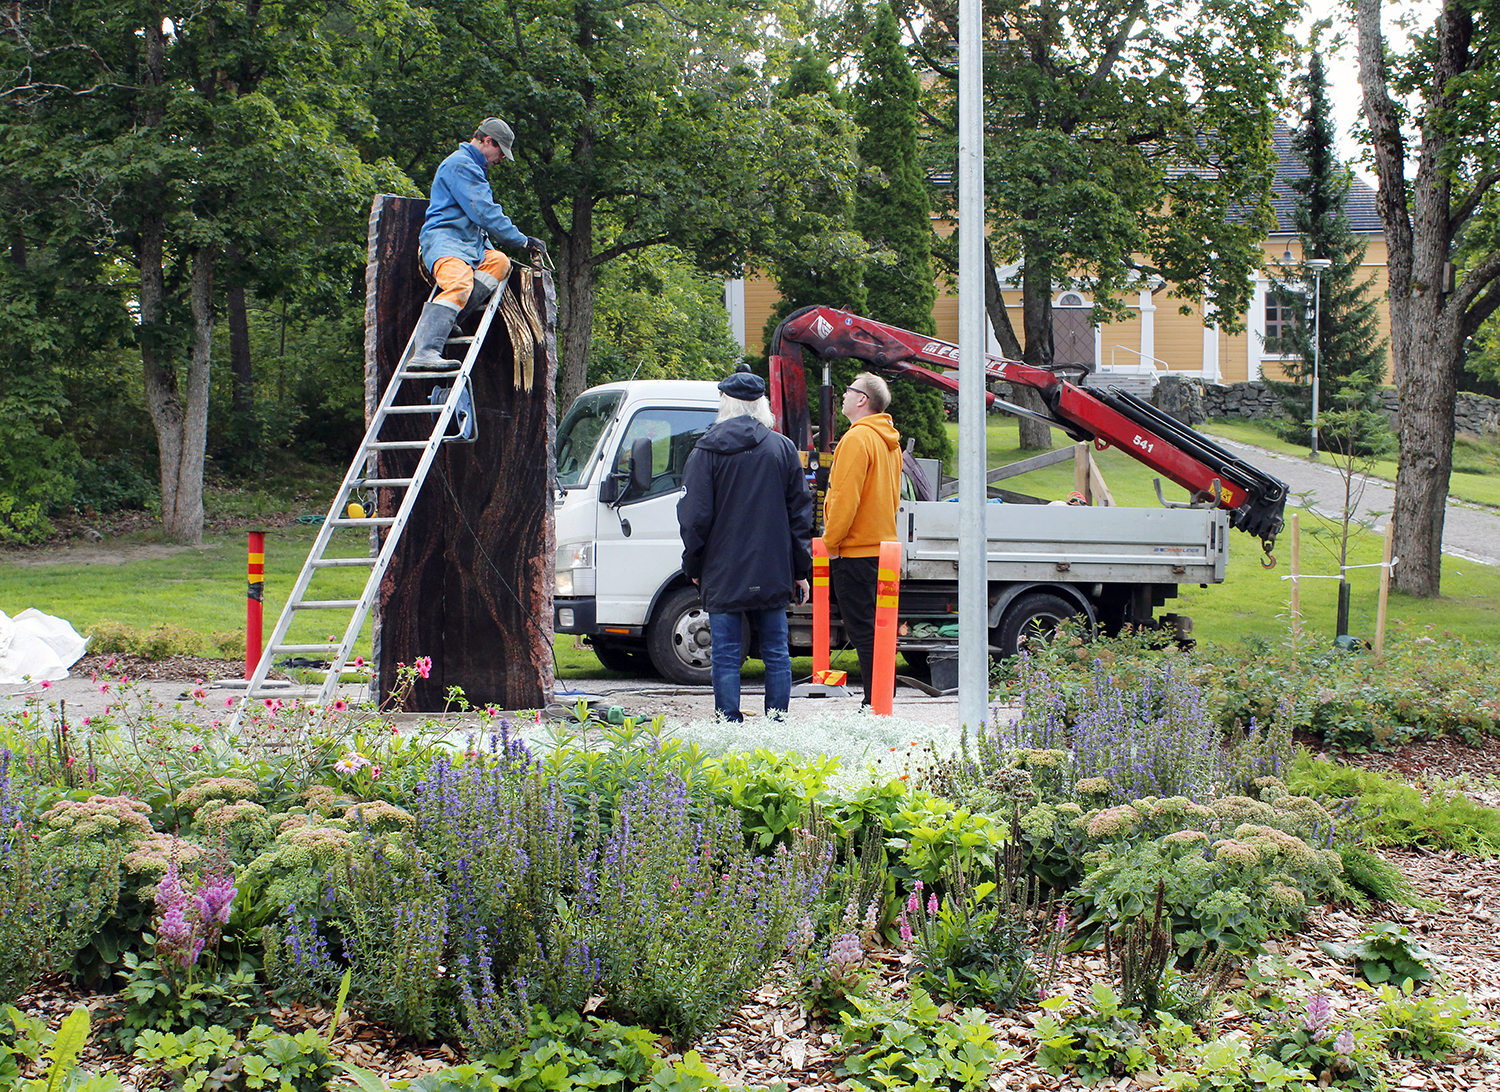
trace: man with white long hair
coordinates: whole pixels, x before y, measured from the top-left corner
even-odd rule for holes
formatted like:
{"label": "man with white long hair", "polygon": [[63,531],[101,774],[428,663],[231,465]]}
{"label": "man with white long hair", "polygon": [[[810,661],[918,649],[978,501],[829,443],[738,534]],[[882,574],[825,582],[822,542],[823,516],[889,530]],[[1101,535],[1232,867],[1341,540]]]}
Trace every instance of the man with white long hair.
{"label": "man with white long hair", "polygon": [[813,503],[797,450],[790,439],[774,431],[764,381],[743,365],[718,385],[722,398],[717,423],[700,438],[684,469],[685,492],[676,509],[684,548],[682,570],[697,586],[709,616],[712,641],[711,666],[716,714],[726,720],[740,722],[740,661],[750,629],[758,633],[761,657],[765,665],[765,710],[768,716],[784,715],[789,707],[791,680],[786,609],[795,593],[799,602],[807,597],[810,572]]}

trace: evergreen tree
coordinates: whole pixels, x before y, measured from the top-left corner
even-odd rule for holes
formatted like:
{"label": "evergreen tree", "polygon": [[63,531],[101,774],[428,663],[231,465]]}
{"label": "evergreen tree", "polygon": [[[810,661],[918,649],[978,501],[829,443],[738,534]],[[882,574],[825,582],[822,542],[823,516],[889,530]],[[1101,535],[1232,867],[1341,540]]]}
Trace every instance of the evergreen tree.
{"label": "evergreen tree", "polygon": [[[807,208],[798,211],[806,223],[795,250],[768,259],[769,271],[777,283],[780,297],[766,323],[764,334],[767,344],[777,325],[791,312],[810,305],[827,305],[864,314],[868,301],[863,281],[866,249],[851,229],[853,206],[851,190],[827,180],[809,179],[814,191],[807,194]],[[788,75],[776,88],[777,98],[793,107],[799,99],[821,97],[842,113],[847,107],[844,94],[837,88],[828,57],[808,42],[796,46]],[[842,132],[829,135],[835,140],[852,142],[852,133]],[[816,389],[817,377],[809,377],[809,389]]]}
{"label": "evergreen tree", "polygon": [[[1328,259],[1334,264],[1320,275],[1320,321],[1313,321],[1312,306],[1315,276],[1304,264],[1284,266],[1272,296],[1301,316],[1305,305],[1307,320],[1292,323],[1282,336],[1267,339],[1268,347],[1285,355],[1282,367],[1290,381],[1268,381],[1288,416],[1279,429],[1284,438],[1300,443],[1310,442],[1314,331],[1319,338],[1317,357],[1320,411],[1349,402],[1345,392],[1352,386],[1362,392],[1359,409],[1374,411],[1379,405],[1379,387],[1385,371],[1385,343],[1379,338],[1377,299],[1370,291],[1371,279],[1357,279],[1367,244],[1352,231],[1344,206],[1351,184],[1350,172],[1334,156],[1334,139],[1321,54],[1313,51],[1305,81],[1307,104],[1302,126],[1292,144],[1306,165],[1308,174],[1289,183],[1298,194],[1294,218],[1304,258]],[[1324,447],[1335,448],[1334,438],[1364,448],[1360,437],[1327,437]],[[1370,422],[1376,417],[1347,414],[1341,420]],[[1328,432],[1320,420],[1320,436]]]}
{"label": "evergreen tree", "polygon": [[[932,264],[931,198],[926,187],[918,153],[920,82],[902,46],[898,21],[889,3],[882,1],[861,59],[861,78],[856,88],[855,117],[863,131],[858,148],[862,163],[876,172],[862,183],[856,195],[854,224],[867,243],[881,256],[865,273],[869,317],[929,336],[937,331],[932,312],[937,295]],[[950,453],[941,392],[906,379],[893,382],[890,412],[903,436],[915,438],[917,455],[942,459]]]}

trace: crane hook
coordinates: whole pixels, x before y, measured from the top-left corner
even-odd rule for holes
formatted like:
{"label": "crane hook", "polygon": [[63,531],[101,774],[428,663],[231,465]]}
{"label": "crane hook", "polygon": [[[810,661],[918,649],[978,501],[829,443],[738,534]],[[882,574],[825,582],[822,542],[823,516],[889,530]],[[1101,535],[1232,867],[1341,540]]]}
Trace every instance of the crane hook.
{"label": "crane hook", "polygon": [[1261,561],[1262,567],[1267,569],[1274,568],[1277,563],[1275,555],[1272,551],[1275,544],[1275,535],[1273,534],[1262,538],[1262,546],[1265,556]]}

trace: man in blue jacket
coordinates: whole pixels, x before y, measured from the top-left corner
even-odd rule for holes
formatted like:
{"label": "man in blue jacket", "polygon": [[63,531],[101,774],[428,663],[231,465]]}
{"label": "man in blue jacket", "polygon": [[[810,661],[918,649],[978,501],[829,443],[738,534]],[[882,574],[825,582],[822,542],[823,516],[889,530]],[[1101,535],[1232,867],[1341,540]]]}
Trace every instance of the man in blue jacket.
{"label": "man in blue jacket", "polygon": [[507,244],[546,254],[546,243],[519,231],[494,199],[487,177],[489,167],[503,160],[513,160],[513,130],[500,118],[492,117],[482,120],[470,141],[461,145],[440,164],[433,181],[428,209],[420,237],[420,259],[442,291],[425,306],[416,326],[414,353],[407,366],[412,369],[449,370],[456,365],[443,357],[443,348],[459,316],[481,307],[510,273],[511,261],[504,253],[486,246],[486,235],[494,244]]}
{"label": "man in blue jacket", "polygon": [[681,569],[697,585],[710,621],[712,678],[716,712],[724,720],[740,722],[740,665],[746,622],[758,632],[765,673],[765,710],[768,715],[784,715],[789,705],[791,680],[786,609],[796,591],[799,602],[806,598],[811,567],[812,499],[795,444],[774,430],[764,381],[744,366],[719,384],[721,404],[717,423],[699,439],[684,468],[684,495],[676,508],[684,549]]}

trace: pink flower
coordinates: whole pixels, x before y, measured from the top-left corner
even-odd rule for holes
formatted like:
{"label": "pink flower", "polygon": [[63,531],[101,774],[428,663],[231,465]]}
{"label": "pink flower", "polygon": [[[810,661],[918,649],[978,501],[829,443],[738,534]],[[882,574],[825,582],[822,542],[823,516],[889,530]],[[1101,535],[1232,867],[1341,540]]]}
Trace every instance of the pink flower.
{"label": "pink flower", "polygon": [[898,923],[899,934],[903,943],[909,945],[912,941],[913,937],[913,933],[905,913],[904,912],[899,916]]}
{"label": "pink flower", "polygon": [[264,705],[266,709],[274,710],[276,705],[275,700],[267,697],[264,701]]}
{"label": "pink flower", "polygon": [[379,779],[381,775],[381,765],[374,765],[371,770],[371,775],[372,779]]}
{"label": "pink flower", "polygon": [[105,663],[105,671],[112,670],[115,666],[117,662],[117,657],[112,657]]}
{"label": "pink flower", "polygon": [[430,656],[417,658],[414,665],[420,676],[424,679],[429,678],[432,666],[432,661]]}
{"label": "pink flower", "polygon": [[234,700],[232,697],[227,697],[224,704],[226,709],[232,707]]}
{"label": "pink flower", "polygon": [[347,702],[343,699],[336,699],[332,706],[335,711],[342,712],[347,708]]}
{"label": "pink flower", "polygon": [[202,699],[206,697],[206,690],[200,687],[192,691],[192,696],[197,699]]}
{"label": "pink flower", "polygon": [[907,912],[915,913],[919,910],[920,904],[919,895],[917,890],[913,890],[909,895],[906,907]]}
{"label": "pink flower", "polygon": [[101,694],[107,694],[109,689],[108,684],[99,684],[99,690]]}
{"label": "pink flower", "polygon": [[91,724],[91,718],[86,717],[82,719],[82,723],[85,727]]}
{"label": "pink flower", "polygon": [[42,680],[41,685],[42,688],[45,689],[51,688],[52,684],[51,680]]}
{"label": "pink flower", "polygon": [[360,656],[356,656],[354,663],[355,668],[363,668],[365,665],[364,657]]}
{"label": "pink flower", "polygon": [[937,914],[939,907],[938,899],[935,892],[929,895],[927,906],[927,914],[932,915]]}
{"label": "pink flower", "polygon": [[190,748],[190,753],[199,753],[202,749],[202,745],[198,743],[194,743]]}

